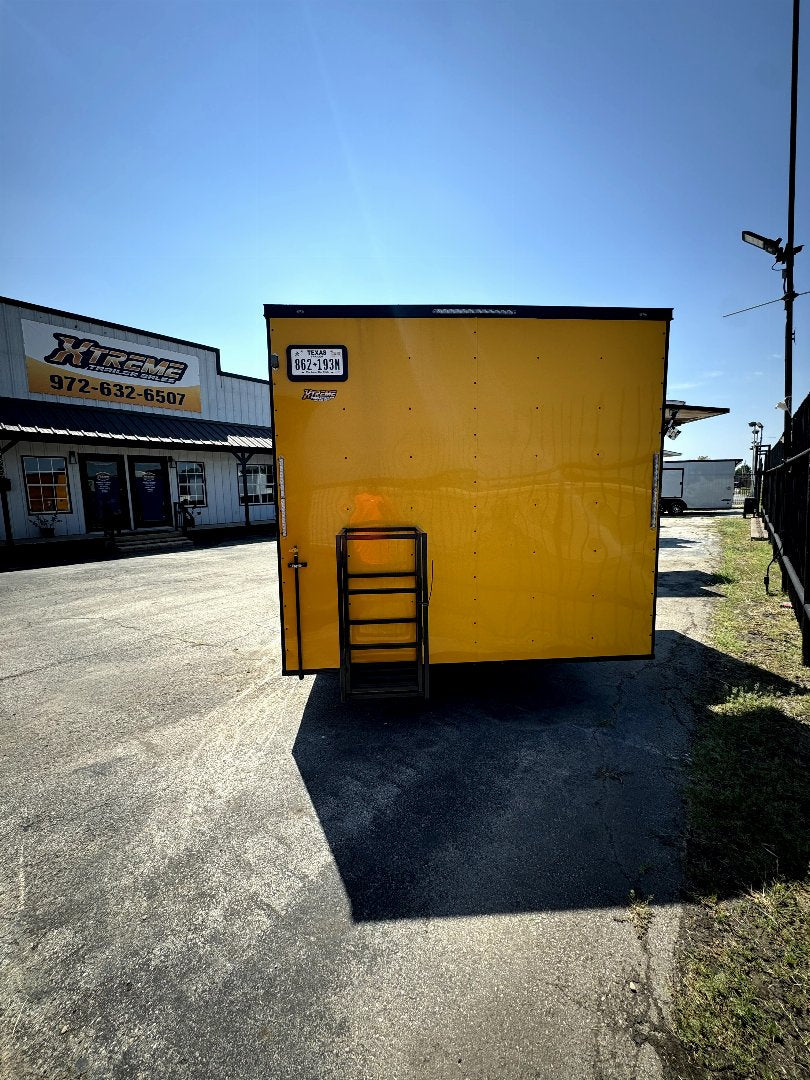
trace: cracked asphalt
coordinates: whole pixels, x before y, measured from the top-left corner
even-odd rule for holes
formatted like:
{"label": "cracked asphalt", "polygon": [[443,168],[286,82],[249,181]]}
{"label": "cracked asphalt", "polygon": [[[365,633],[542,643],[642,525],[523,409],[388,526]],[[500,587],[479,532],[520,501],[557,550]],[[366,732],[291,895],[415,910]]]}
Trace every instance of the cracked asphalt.
{"label": "cracked asphalt", "polygon": [[713,657],[704,639],[716,591],[712,516],[663,520],[655,661],[534,665],[436,674],[434,698],[424,707],[341,707],[335,678],[280,678],[274,544],[266,541],[3,575],[0,581],[6,632],[0,687],[2,726],[0,1073],[9,1080],[76,1077],[247,1080],[650,1079],[665,1076],[672,967],[680,920],[681,783],[691,727],[690,687]]}

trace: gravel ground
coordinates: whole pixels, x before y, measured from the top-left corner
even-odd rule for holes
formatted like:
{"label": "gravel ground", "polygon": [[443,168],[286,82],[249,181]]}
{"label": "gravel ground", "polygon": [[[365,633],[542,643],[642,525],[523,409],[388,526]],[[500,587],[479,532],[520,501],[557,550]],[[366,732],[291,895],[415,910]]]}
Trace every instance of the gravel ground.
{"label": "gravel ground", "polygon": [[713,602],[711,516],[664,520],[656,661],[527,665],[498,672],[435,673],[435,696],[424,708],[341,706],[335,677],[280,678],[274,543],[267,541],[2,575],[0,582],[6,629],[2,681],[0,1071],[9,1080],[73,1077],[250,1080],[367,1080],[660,1077],[668,1036],[669,982],[679,925],[680,781],[690,722],[688,687],[713,657],[701,642]]}

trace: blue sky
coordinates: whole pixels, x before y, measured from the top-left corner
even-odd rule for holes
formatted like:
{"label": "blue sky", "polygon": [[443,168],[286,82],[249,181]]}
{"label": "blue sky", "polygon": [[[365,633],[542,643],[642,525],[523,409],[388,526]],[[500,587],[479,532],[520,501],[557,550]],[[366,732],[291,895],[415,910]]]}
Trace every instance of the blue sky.
{"label": "blue sky", "polygon": [[[766,439],[781,432],[784,314],[781,303],[726,320],[723,313],[780,296],[781,284],[766,254],[741,243],[740,229],[786,236],[791,0],[538,0],[534,3],[386,0],[358,3],[283,2],[0,0],[0,293],[220,346],[225,368],[249,374],[266,374],[263,302],[550,304],[672,306],[669,396],[732,408],[731,416],[690,426],[672,447],[688,456],[748,456],[750,419],[763,420]],[[804,10],[795,237],[809,246],[797,259],[796,288],[810,288],[810,23]],[[795,401],[810,392],[810,296],[796,301]]]}

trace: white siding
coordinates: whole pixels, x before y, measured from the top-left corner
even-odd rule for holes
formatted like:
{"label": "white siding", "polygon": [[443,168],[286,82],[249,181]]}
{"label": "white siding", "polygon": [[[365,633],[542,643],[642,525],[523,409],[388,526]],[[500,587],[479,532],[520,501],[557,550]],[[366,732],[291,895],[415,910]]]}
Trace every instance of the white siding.
{"label": "white siding", "polygon": [[[202,462],[205,469],[208,504],[194,513],[199,525],[244,524],[244,507],[239,503],[238,462],[228,453],[199,453],[191,451],[162,451],[151,449],[132,450],[121,446],[89,446],[36,442],[20,442],[4,455],[5,470],[12,483],[9,499],[13,535],[16,539],[35,538],[39,535],[37,525],[29,520],[22,467],[22,456],[65,457],[71,498],[71,514],[60,514],[55,527],[57,536],[82,535],[86,532],[82,498],[80,466],[69,462],[69,452],[101,456],[108,454],[124,457],[127,468],[129,459],[142,457],[165,458],[171,454],[175,461],[185,460]],[[250,521],[254,523],[274,521],[275,515],[273,504],[250,505]],[[172,505],[178,500],[177,471],[169,468],[169,478]],[[256,453],[250,463],[270,463],[272,459],[268,453]]]}
{"label": "white siding", "polygon": [[[0,305],[0,396],[32,399],[57,403],[82,404],[77,399],[29,392],[21,320],[48,323],[91,336],[116,339],[132,345],[194,356],[199,363],[202,414],[180,413],[156,407],[112,400],[87,402],[92,407],[148,412],[166,417],[177,416],[271,427],[269,388],[267,381],[217,373],[217,349],[179,342],[156,335],[124,330],[103,322],[60,315],[46,309],[31,309],[3,301]],[[236,459],[229,453],[186,451],[172,446],[131,449],[125,446],[62,444],[29,441],[16,444],[4,457],[5,470],[12,483],[9,500],[14,538],[38,537],[38,526],[29,520],[21,460],[23,456],[54,456],[66,458],[72,511],[57,518],[56,535],[81,535],[86,533],[79,464],[69,464],[69,454],[113,454],[127,459],[140,456],[203,462],[206,476],[207,505],[194,512],[199,525],[243,524],[245,510],[240,504]],[[251,522],[274,521],[273,505],[250,505]],[[172,504],[178,500],[176,469],[168,470]],[[256,453],[250,461],[269,464],[273,457],[267,453]]]}
{"label": "white siding", "polygon": [[725,459],[691,460],[684,459],[664,469],[664,481],[669,468],[678,470],[678,480],[683,476],[683,489],[676,493],[687,505],[690,509],[707,509],[730,508],[733,502],[734,475],[738,459]]}
{"label": "white siding", "polygon": [[176,413],[162,408],[114,401],[91,401],[94,407],[118,409],[258,425],[269,427],[271,423],[268,381],[217,373],[217,349],[184,344],[155,335],[129,332],[98,321],[66,318],[46,310],[31,309],[4,303],[0,305],[0,396],[76,403],[76,399],[29,392],[24,360],[25,354],[21,320],[49,323],[92,336],[112,337],[135,346],[143,346],[195,356],[200,364],[202,413]]}

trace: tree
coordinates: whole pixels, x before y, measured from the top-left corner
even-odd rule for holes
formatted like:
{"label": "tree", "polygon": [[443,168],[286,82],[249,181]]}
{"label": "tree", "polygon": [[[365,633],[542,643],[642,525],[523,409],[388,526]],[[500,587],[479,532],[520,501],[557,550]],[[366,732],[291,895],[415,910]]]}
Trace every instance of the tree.
{"label": "tree", "polygon": [[751,466],[743,462],[736,467],[734,476],[735,480],[735,486],[739,489],[750,489],[752,486],[752,473]]}

